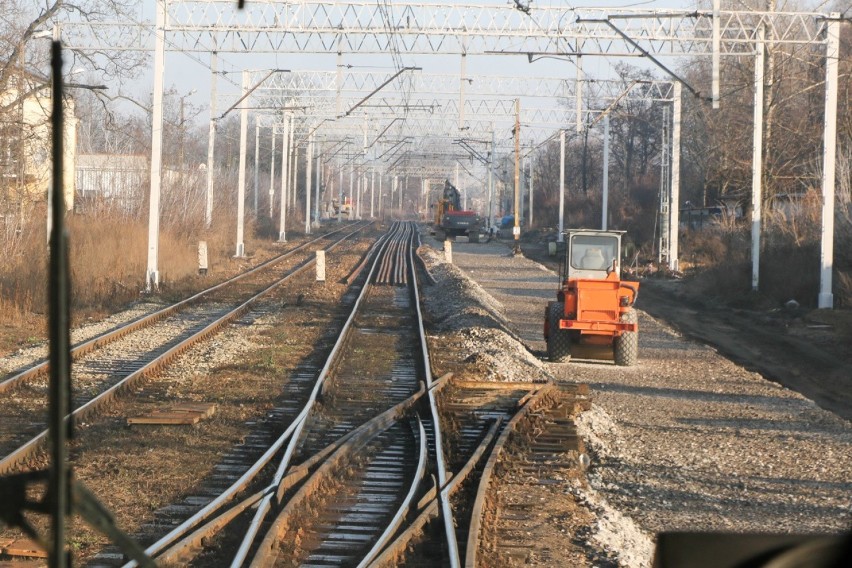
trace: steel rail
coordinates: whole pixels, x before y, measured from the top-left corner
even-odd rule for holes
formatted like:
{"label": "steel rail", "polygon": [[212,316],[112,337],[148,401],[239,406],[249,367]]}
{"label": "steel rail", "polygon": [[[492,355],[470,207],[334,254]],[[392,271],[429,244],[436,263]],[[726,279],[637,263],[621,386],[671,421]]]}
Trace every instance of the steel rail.
{"label": "steel rail", "polygon": [[[354,303],[353,307],[318,377],[311,394],[304,408],[295,421],[295,431],[288,444],[274,477],[274,481],[276,485],[284,478],[284,474],[289,466],[308,416],[322,390],[326,378],[352,326],[356,314],[370,287],[365,284]],[[257,536],[262,522],[269,510],[273,495],[267,495],[258,506],[256,513],[231,563],[232,568],[241,566],[247,558],[251,547]],[[370,282],[375,272],[382,254],[390,240],[390,235],[386,234],[381,244],[376,247],[375,254],[370,270],[366,278],[366,282]]]}
{"label": "steel rail", "polygon": [[[414,406],[426,392],[423,386],[418,392],[366,423],[348,433],[302,463],[292,468],[284,479],[278,484],[277,492],[279,500],[281,494],[306,477],[310,470],[326,460],[326,458],[352,439],[369,430],[375,430],[377,423],[387,420],[387,417],[402,415]],[[247,508],[252,507],[276,487],[268,484],[264,489],[250,496],[184,538],[173,546],[166,549],[162,546],[157,547],[155,554],[163,550],[156,558],[159,562],[167,564],[186,561],[190,548],[200,546],[202,539],[212,537]],[[190,525],[195,526],[203,519],[199,518]],[[214,511],[208,511],[204,518],[209,517]],[[130,563],[124,566],[129,568],[134,565]],[[199,511],[195,516],[200,516],[203,511]],[[167,539],[173,543],[175,537]],[[169,535],[160,540],[165,541]],[[189,519],[185,524],[191,524]],[[446,375],[447,379],[452,375]],[[155,548],[156,544],[149,548]]]}
{"label": "steel rail", "polygon": [[[377,557],[368,565],[372,568],[384,566],[399,566],[398,558],[403,554],[417,533],[422,531],[428,521],[439,514],[440,505],[438,497],[433,497],[422,505],[421,512],[409,526]],[[449,496],[455,493],[468,476],[475,468],[495,439],[499,432],[500,420],[495,420],[470,458],[462,469],[454,476],[447,486]]]}
{"label": "steel rail", "polygon": [[358,565],[357,568],[365,568],[385,546],[393,534],[398,530],[409,511],[413,500],[420,483],[424,476],[428,454],[428,448],[425,431],[422,421],[418,417],[418,423],[420,446],[418,466],[409,491],[394,517],[372,548]]}
{"label": "steel rail", "polygon": [[535,406],[545,398],[548,394],[553,392],[552,384],[548,383],[547,387],[539,389],[534,395],[530,396],[507,424],[494,446],[481,474],[479,484],[471,513],[464,568],[475,568],[476,565],[485,499],[490,484],[493,471],[508,439],[519,423],[531,410]]}
{"label": "steel rail", "polygon": [[[343,231],[346,228],[340,228],[291,249],[250,269],[211,287],[201,291],[185,299],[112,330],[85,341],[71,348],[71,361],[76,360],[93,351],[116,341],[131,333],[149,326],[185,308],[211,293],[236,282],[261,270],[288,258],[297,252],[323,239]],[[33,379],[47,373],[49,368],[49,362],[45,360],[0,382],[0,395],[23,381]]]}
{"label": "steel rail", "polygon": [[[280,286],[315,262],[315,257],[309,257],[282,278],[250,298],[234,309],[172,347],[73,411],[65,419],[83,420],[92,415],[102,406],[110,402],[123,391],[135,385],[138,381],[151,375],[193,345],[211,336],[227,324],[246,313],[252,304]],[[35,453],[47,439],[48,431],[44,430],[26,443],[0,460],[0,474],[4,474],[12,470],[15,466]],[[362,229],[358,228],[344,236],[325,250],[330,250]]]}
{"label": "steel rail", "polygon": [[[384,412],[359,428],[347,443],[338,448],[320,467],[313,475],[312,479],[320,480],[329,474],[331,470],[349,455],[362,448],[379,435],[394,425],[425,393],[425,387],[404,402]],[[275,548],[275,543],[285,532],[281,529],[287,527],[286,522],[296,505],[316,492],[318,488],[318,481],[312,483],[306,482],[288,502],[276,518],[260,545],[249,567],[256,568],[270,564],[272,560],[272,553]],[[421,476],[415,476],[412,486],[412,491],[416,489]],[[424,434],[422,441],[426,439]]]}
{"label": "steel rail", "polygon": [[[420,391],[381,415],[358,427],[299,465],[291,468],[287,476],[281,479],[274,497],[270,495],[275,483],[238,504],[188,535],[157,557],[158,562],[179,562],[185,560],[193,547],[198,547],[202,539],[211,537],[243,512],[250,506],[258,508],[261,513],[256,513],[250,531],[255,531],[260,528],[261,518],[271,507],[273,498],[280,502],[284,492],[290,487],[304,479],[310,469],[334,452],[342,452],[341,447],[345,444],[351,448],[351,441],[358,436],[363,436],[366,431],[377,432],[376,424],[381,421],[389,428],[388,417],[399,416],[413,405],[425,392],[425,383]],[[206,507],[149,548],[147,553],[154,555],[209,517],[225,502],[225,498],[221,497]],[[389,249],[402,250],[404,259],[404,249],[399,242],[411,239],[411,226],[407,224],[401,227],[396,227],[397,231],[402,230],[402,234],[395,237],[390,237],[383,243],[378,242],[370,249],[380,249],[384,258],[394,257],[399,258],[400,252],[392,253]],[[287,431],[280,437],[275,449],[279,448],[284,439],[290,436],[297,424],[301,425],[305,419],[307,407],[313,403],[309,402]],[[450,374],[436,381],[433,385],[444,385]],[[378,543],[370,554],[374,556],[383,546]],[[237,491],[238,487],[232,487],[226,492],[232,497]],[[395,532],[393,531],[382,537],[383,543]],[[244,489],[247,483],[240,483],[239,489]],[[422,329],[422,315],[417,321]],[[376,269],[376,257],[371,268]],[[395,518],[400,519],[402,515],[398,513]],[[261,544],[259,551],[265,550]],[[415,479],[421,479],[419,473]],[[133,566],[132,562],[125,566]],[[371,281],[368,274],[367,282]],[[416,490],[412,487],[411,494]],[[399,524],[395,519],[394,524]]]}
{"label": "steel rail", "polygon": [[[429,394],[430,410],[434,426],[434,433],[438,474],[439,497],[447,542],[451,568],[458,568],[460,560],[453,516],[447,488],[448,479],[445,458],[443,454],[443,444],[440,426],[440,415],[434,390],[429,383]],[[418,329],[421,339],[423,361],[426,371],[427,381],[431,379],[432,373],[425,333],[422,323],[423,319],[420,304],[419,289],[414,260],[413,245],[409,250],[409,257],[411,269],[412,286],[415,296],[415,301],[418,317]]]}

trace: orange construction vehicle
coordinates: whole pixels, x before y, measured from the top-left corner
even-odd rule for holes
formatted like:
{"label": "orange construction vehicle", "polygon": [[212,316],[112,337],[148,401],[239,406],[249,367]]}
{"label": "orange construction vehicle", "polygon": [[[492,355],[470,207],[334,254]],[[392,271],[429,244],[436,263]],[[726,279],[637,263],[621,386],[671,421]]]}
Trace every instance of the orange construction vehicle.
{"label": "orange construction vehicle", "polygon": [[482,223],[480,216],[473,211],[461,209],[460,193],[456,187],[447,180],[444,187],[442,198],[438,200],[435,209],[435,217],[433,227],[433,233],[440,239],[454,239],[460,236],[467,236],[470,242],[479,242],[479,235]]}
{"label": "orange construction vehicle", "polygon": [[620,274],[621,231],[572,230],[566,232],[566,252],[560,271],[561,286],[557,293],[557,300],[548,303],[545,315],[544,334],[549,359],[554,362],[568,362],[574,351],[597,352],[604,351],[611,353],[616,365],[629,366],[636,364],[638,357],[638,322],[633,305],[638,295],[639,283],[621,281]]}

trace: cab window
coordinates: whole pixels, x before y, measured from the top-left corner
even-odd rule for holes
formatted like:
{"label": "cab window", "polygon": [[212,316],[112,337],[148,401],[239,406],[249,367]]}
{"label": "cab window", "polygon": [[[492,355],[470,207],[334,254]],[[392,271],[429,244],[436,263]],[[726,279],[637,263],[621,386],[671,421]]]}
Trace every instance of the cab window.
{"label": "cab window", "polygon": [[571,268],[582,270],[605,270],[610,267],[616,256],[617,246],[617,238],[610,236],[576,235],[571,237]]}

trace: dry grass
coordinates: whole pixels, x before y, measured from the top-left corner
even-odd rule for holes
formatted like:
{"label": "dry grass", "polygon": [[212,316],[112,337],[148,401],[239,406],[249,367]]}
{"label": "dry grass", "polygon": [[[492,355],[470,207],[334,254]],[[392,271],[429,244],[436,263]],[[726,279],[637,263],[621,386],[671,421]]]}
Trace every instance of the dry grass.
{"label": "dry grass", "polygon": [[[736,224],[720,224],[686,234],[682,241],[682,257],[695,267],[696,277],[692,285],[698,292],[746,307],[755,306],[776,307],[792,299],[807,307],[815,307],[819,289],[821,203],[818,195],[811,195],[795,207],[784,210],[772,210],[766,213],[761,239],[759,294],[751,294],[751,241],[750,226],[742,221]],[[834,287],[835,308],[852,308],[852,256],[847,251],[852,250],[852,219],[846,209],[839,209],[836,222]]]}
{"label": "dry grass", "polygon": [[[72,290],[72,319],[100,318],[116,311],[138,298],[145,287],[148,235],[147,219],[136,219],[121,215],[100,212],[96,215],[69,215],[67,219]],[[43,219],[43,212],[36,209],[27,214],[28,221],[0,235],[0,354],[8,352],[45,335],[47,307],[47,264],[48,260],[44,224],[35,220]],[[207,231],[198,223],[176,226],[161,225],[158,262],[162,295],[169,298],[180,297],[208,286],[240,270],[246,262],[232,259],[235,251],[236,219],[224,207],[214,219],[213,230]],[[248,221],[244,239],[247,252],[263,258],[275,249],[273,238],[257,238],[253,222]],[[197,252],[199,239],[208,241],[209,274],[205,277],[197,275]]]}

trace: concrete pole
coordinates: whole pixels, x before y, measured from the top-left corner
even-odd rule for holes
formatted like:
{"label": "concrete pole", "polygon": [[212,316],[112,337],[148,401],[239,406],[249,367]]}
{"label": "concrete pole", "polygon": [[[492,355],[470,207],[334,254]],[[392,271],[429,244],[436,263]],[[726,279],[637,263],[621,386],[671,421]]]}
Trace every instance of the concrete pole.
{"label": "concrete pole", "polygon": [[350,210],[350,219],[354,219],[356,214],[355,207],[354,177],[354,163],[350,163],[349,184],[349,188]]}
{"label": "concrete pole", "polygon": [[213,200],[214,158],[215,138],[217,126],[216,114],[217,110],[216,104],[217,82],[217,53],[213,50],[210,61],[211,71],[210,110],[210,118],[208,139],[207,172],[206,207],[205,218],[205,226],[209,229],[212,224]]}
{"label": "concrete pole", "polygon": [[393,198],[398,189],[398,176],[395,175],[392,180],[391,198],[390,203],[392,209],[393,207]]}
{"label": "concrete pole", "polygon": [[313,150],[313,135],[310,135],[308,139],[305,155],[305,164],[306,168],[305,179],[305,234],[311,234],[311,197],[312,191],[311,184],[312,180]]}
{"label": "concrete pole", "polygon": [[374,217],[374,210],[375,188],[375,171],[371,169],[371,175],[370,198],[370,218],[373,219]]}
{"label": "concrete pole", "polygon": [[720,12],[721,10],[721,0],[713,0],[712,13],[713,18],[712,33],[712,108],[716,109],[720,108],[720,82],[721,40]]}
{"label": "concrete pole", "polygon": [[582,99],[583,95],[583,78],[584,76],[582,64],[582,58],[578,55],[576,58],[576,99],[575,104],[576,126],[576,132],[581,133],[584,127],[583,114],[583,103]]}
{"label": "concrete pole", "polygon": [[378,200],[379,208],[379,215],[383,220],[384,216],[384,201],[382,191],[383,191],[382,186],[382,181],[383,175],[382,177],[381,172],[378,177],[378,186],[379,184],[378,190],[379,202]]}
{"label": "concrete pole", "polygon": [[818,299],[818,307],[822,309],[833,309],[832,281],[834,226],[836,155],[836,139],[838,95],[838,68],[840,53],[840,13],[831,13],[827,28],[826,59],[826,95],[825,99],[822,192],[823,199],[821,237],[820,272],[820,289]]}
{"label": "concrete pole", "polygon": [[610,134],[610,123],[609,114],[604,115],[604,136],[603,159],[603,173],[602,182],[603,186],[602,193],[602,215],[601,228],[605,231],[608,227],[608,183]]}
{"label": "concrete pole", "polygon": [[529,228],[531,229],[534,224],[534,199],[533,195],[534,189],[534,155],[530,153],[529,160],[529,171],[530,169],[529,178]]}
{"label": "concrete pole", "polygon": [[565,163],[566,137],[565,130],[560,131],[560,175],[559,198],[559,220],[557,242],[564,242],[564,238],[563,234],[564,228],[565,188]]}
{"label": "concrete pole", "polygon": [[298,158],[296,145],[294,144],[295,130],[295,116],[290,112],[289,144],[288,145],[290,154],[288,158],[290,165],[288,172],[290,176],[288,183],[288,192],[290,199],[289,206],[291,211],[295,210],[296,201],[297,175],[297,162]]}
{"label": "concrete pole", "polygon": [[254,184],[253,205],[255,218],[257,218],[258,212],[259,175],[260,145],[260,126],[258,122],[256,122],[255,151],[254,176]]}
{"label": "concrete pole", "polygon": [[352,205],[355,207],[356,215],[356,219],[361,220],[361,206],[362,180],[363,176],[359,175],[357,179],[355,192],[357,201]]}
{"label": "concrete pole", "polygon": [[163,117],[163,92],[165,49],[165,29],[166,25],[165,0],[156,0],[156,25],[154,62],[152,124],[152,148],[150,172],[150,184],[148,246],[146,282],[146,291],[158,290],[159,281],[158,260],[160,200],[162,157]]}
{"label": "concrete pole", "polygon": [[496,160],[496,137],[494,125],[492,122],[491,135],[492,133],[491,144],[491,158],[489,168],[489,226],[493,228],[495,224],[494,211],[494,198],[495,194],[494,181],[494,168]]}
{"label": "concrete pole", "polygon": [[274,200],[275,168],[276,159],[275,161],[276,139],[276,130],[274,124],[272,127],[271,139],[270,170],[269,197],[269,216],[272,220],[274,213]]}
{"label": "concrete pole", "polygon": [[342,222],[343,208],[344,204],[343,183],[343,172],[340,158],[338,157],[337,163],[338,173],[338,212],[337,219],[338,223]]}
{"label": "concrete pole", "polygon": [[681,146],[682,83],[675,82],[673,91],[672,142],[671,185],[669,240],[669,268],[674,271],[679,270],[679,244],[678,240],[679,214],[680,168]]}
{"label": "concrete pole", "polygon": [[[764,75],[764,43],[765,29],[761,25],[758,30],[754,76],[755,85],[754,94],[753,128],[752,221],[751,233],[752,241],[752,272],[751,287],[753,291],[757,291],[759,286],[759,271],[762,201],[762,157],[763,123]],[[672,210],[677,207],[677,203],[672,203]]]}
{"label": "concrete pole", "polygon": [[291,207],[295,212],[297,201],[297,186],[298,164],[298,158],[299,160],[298,151],[299,150],[298,146],[294,146],[292,150],[293,154],[293,171],[292,202]]}
{"label": "concrete pole", "polygon": [[[237,227],[236,248],[235,257],[244,257],[244,225],[245,205],[246,161],[247,134],[248,124],[248,103],[246,98],[242,102],[240,132],[240,145],[238,179]],[[242,73],[242,96],[246,97],[249,87],[249,72],[245,69]]]}
{"label": "concrete pole", "polygon": [[464,130],[465,110],[465,86],[467,82],[466,73],[466,53],[461,53],[459,89],[459,130]]}
{"label": "concrete pole", "polygon": [[285,117],[283,137],[282,138],[282,151],[281,158],[282,162],[281,185],[281,192],[279,218],[279,242],[286,242],[286,212],[289,193],[289,133],[292,123],[292,116],[288,113]]}
{"label": "concrete pole", "polygon": [[515,149],[514,172],[514,227],[513,231],[514,237],[514,250],[516,253],[520,251],[519,241],[520,233],[520,218],[521,214],[520,193],[520,102],[520,98],[515,98],[515,124],[514,135]]}
{"label": "concrete pole", "polygon": [[315,224],[319,227],[320,213],[320,208],[322,184],[323,177],[322,176],[321,157],[322,153],[320,144],[317,144],[316,151],[316,155],[315,159],[312,152],[311,160],[316,162],[315,183],[315,187],[313,199],[314,203],[314,212],[312,225]]}

